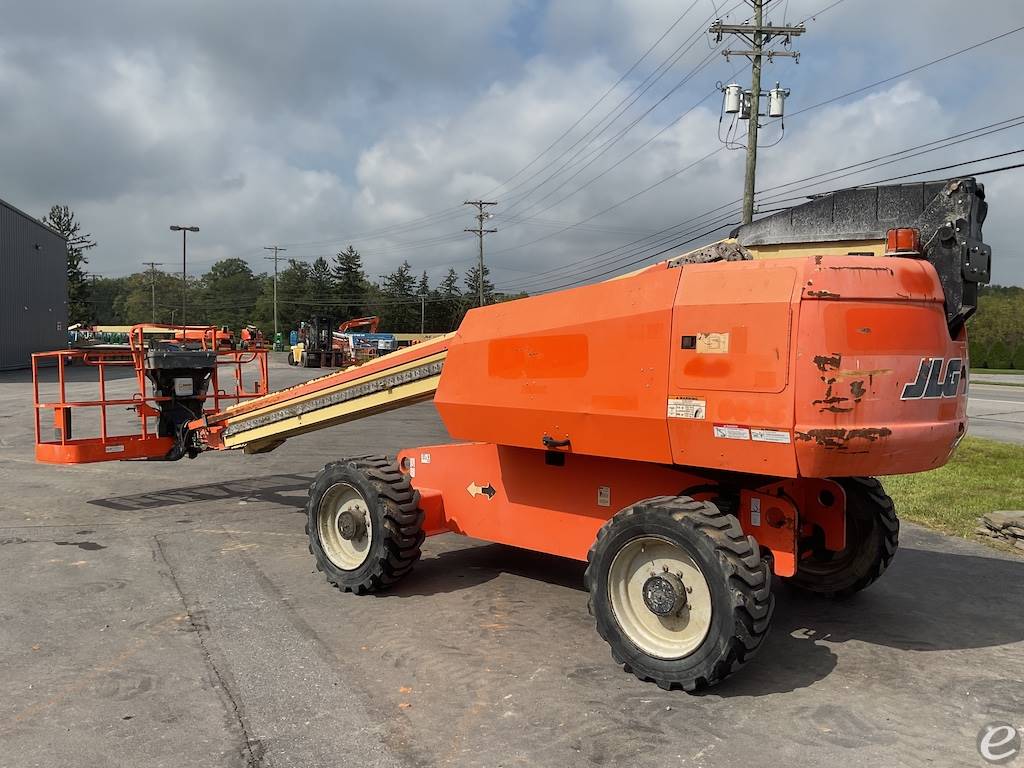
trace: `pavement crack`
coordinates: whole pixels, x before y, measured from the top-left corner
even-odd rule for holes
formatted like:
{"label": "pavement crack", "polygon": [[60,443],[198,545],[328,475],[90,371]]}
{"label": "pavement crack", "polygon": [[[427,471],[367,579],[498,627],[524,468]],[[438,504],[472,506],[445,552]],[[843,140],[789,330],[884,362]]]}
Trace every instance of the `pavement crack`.
{"label": "pavement crack", "polygon": [[268,764],[265,760],[265,748],[261,740],[252,738],[249,733],[238,696],[229,683],[226,673],[222,672],[212,655],[208,646],[209,628],[204,623],[195,621],[193,607],[189,602],[167,557],[160,539],[160,533],[152,537],[155,543],[154,558],[159,560],[166,567],[169,578],[185,611],[189,625],[196,634],[200,650],[204,663],[217,681],[230,708],[232,717],[239,727],[243,740],[243,749],[247,768],[265,768]]}

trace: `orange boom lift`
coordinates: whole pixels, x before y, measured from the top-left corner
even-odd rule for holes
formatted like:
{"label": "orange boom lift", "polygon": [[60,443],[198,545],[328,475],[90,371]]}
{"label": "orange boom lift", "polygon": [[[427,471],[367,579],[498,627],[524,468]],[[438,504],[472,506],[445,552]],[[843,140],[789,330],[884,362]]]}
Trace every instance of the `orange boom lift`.
{"label": "orange boom lift", "polygon": [[[363,456],[330,462],[315,480],[307,504],[309,547],[329,583],[361,594],[386,588],[411,572],[425,536],[450,532],[585,561],[590,610],[616,661],[642,679],[691,691],[717,682],[754,656],[766,636],[773,611],[772,574],[810,592],[843,596],[863,589],[880,576],[896,553],[899,526],[893,505],[876,476],[925,471],[945,464],[966,429],[967,344],[964,323],[976,308],[978,284],[988,280],[990,252],[980,237],[986,210],[983,189],[972,180],[854,189],[822,197],[737,230],[733,238],[605,282],[472,310],[457,332],[288,389],[197,416],[177,432],[177,456],[213,449],[271,450],[292,436],[431,398],[456,444],[407,448],[395,458]],[[41,442],[36,453],[41,460],[68,460]]]}

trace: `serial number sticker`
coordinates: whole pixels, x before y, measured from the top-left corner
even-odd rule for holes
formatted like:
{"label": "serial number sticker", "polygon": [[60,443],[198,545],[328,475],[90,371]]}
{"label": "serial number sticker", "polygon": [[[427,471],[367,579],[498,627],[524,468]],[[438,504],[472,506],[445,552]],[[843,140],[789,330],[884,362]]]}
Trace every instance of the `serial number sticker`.
{"label": "serial number sticker", "polygon": [[703,420],[706,415],[706,400],[698,398],[669,398],[667,414],[669,418],[677,418],[697,420]]}
{"label": "serial number sticker", "polygon": [[118,445],[107,445],[104,449],[105,453],[117,453],[125,451],[125,447],[122,443]]}
{"label": "serial number sticker", "polygon": [[749,428],[733,425],[713,425],[714,437],[719,438],[741,440],[751,440],[751,434]]}
{"label": "serial number sticker", "polygon": [[789,444],[791,441],[790,433],[786,431],[765,429],[753,428],[750,431],[752,440],[754,441],[783,444]]}

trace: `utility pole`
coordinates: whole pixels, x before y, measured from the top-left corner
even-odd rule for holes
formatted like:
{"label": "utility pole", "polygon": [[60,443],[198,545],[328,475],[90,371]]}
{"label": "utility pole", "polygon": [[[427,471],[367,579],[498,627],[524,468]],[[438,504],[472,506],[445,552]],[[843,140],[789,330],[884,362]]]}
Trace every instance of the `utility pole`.
{"label": "utility pole", "polygon": [[420,294],[421,304],[421,335],[425,334],[425,304],[426,294]]}
{"label": "utility pole", "polygon": [[[750,91],[742,92],[738,85],[731,84],[723,88],[726,94],[726,113],[740,113],[740,119],[749,119],[747,134],[745,180],[743,206],[743,224],[752,222],[756,176],[757,146],[760,112],[762,63],[765,56],[770,62],[776,57],[789,57],[799,61],[799,52],[787,50],[774,50],[764,51],[764,47],[776,38],[783,38],[787,47],[793,38],[805,33],[805,26],[775,26],[764,23],[763,16],[764,8],[773,0],[746,0],[754,9],[753,24],[726,24],[719,20],[710,27],[709,32],[715,36],[716,42],[720,42],[726,34],[735,35],[750,44],[750,49],[733,50],[729,49],[722,51],[727,60],[732,56],[745,56],[752,61],[752,79]],[[770,94],[769,117],[782,117],[782,105],[788,92],[777,84]],[[777,109],[772,108],[777,103]]]}
{"label": "utility pole", "polygon": [[274,315],[274,335],[272,344],[276,344],[278,332],[278,296],[277,292],[278,284],[278,269],[279,253],[288,250],[276,245],[264,247],[264,250],[273,251],[273,256],[263,257],[266,259],[274,261],[274,291],[273,295]]}
{"label": "utility pole", "polygon": [[155,262],[143,262],[144,265],[148,266],[151,278],[152,311],[152,323],[156,325],[156,312],[155,289],[155,284],[156,266],[163,266],[163,263]]}
{"label": "utility pole", "polygon": [[478,210],[476,217],[478,221],[478,226],[473,229],[464,229],[465,232],[473,233],[477,235],[479,239],[479,282],[478,286],[479,300],[479,306],[483,307],[485,302],[484,289],[484,248],[483,243],[485,234],[497,232],[497,229],[484,229],[484,222],[488,219],[492,218],[494,214],[486,213],[484,209],[487,206],[494,206],[498,204],[497,202],[489,202],[479,200],[475,201],[467,201],[463,204],[475,206]]}

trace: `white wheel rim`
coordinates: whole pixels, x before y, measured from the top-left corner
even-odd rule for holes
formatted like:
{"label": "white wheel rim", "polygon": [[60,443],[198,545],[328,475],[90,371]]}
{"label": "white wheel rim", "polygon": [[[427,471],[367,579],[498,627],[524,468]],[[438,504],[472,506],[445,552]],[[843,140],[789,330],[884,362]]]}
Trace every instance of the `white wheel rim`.
{"label": "white wheel rim", "polygon": [[[648,655],[662,659],[677,659],[686,657],[698,649],[709,632],[712,619],[712,605],[710,589],[707,580],[692,557],[680,547],[660,537],[641,537],[628,542],[615,556],[609,570],[607,591],[612,612],[621,630],[634,645]],[[673,574],[685,586],[685,605],[672,615],[661,616],[653,612],[645,603],[643,589],[647,579],[664,573]]]}
{"label": "white wheel rim", "polygon": [[[372,527],[367,503],[359,490],[347,483],[338,483],[331,486],[322,497],[317,513],[317,530],[322,549],[328,558],[334,565],[343,570],[355,570],[367,560],[372,540]],[[347,540],[341,533],[341,517],[346,514],[362,519],[365,529],[360,535]]]}

